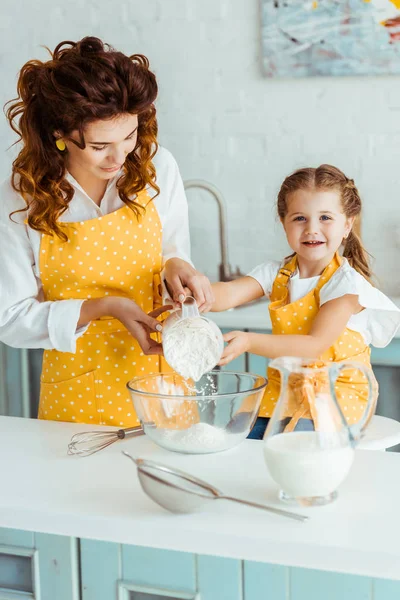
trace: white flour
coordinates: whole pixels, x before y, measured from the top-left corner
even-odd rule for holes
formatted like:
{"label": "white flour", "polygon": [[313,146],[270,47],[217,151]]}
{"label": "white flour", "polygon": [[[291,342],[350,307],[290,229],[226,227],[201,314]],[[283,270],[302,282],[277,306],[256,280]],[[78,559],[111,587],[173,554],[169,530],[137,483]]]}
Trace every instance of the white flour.
{"label": "white flour", "polygon": [[163,338],[163,346],[164,356],[169,365],[184,378],[189,378],[197,381],[206,373],[216,366],[221,356],[221,346],[211,325],[206,319],[199,317],[195,318],[189,318],[180,320],[170,328]]}
{"label": "white flour", "polygon": [[172,450],[178,450],[195,453],[207,450],[224,450],[236,445],[240,440],[237,438],[244,438],[243,434],[231,434],[222,429],[206,423],[197,423],[188,429],[182,430],[161,430],[157,429],[157,441],[168,447]]}

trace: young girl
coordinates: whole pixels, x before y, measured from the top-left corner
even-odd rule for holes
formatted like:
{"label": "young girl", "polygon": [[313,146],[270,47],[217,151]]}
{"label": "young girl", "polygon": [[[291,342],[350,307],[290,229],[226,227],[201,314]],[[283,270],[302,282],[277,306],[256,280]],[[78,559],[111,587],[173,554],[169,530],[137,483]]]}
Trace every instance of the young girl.
{"label": "young girl", "polygon": [[[382,348],[391,341],[400,323],[400,310],[382,293],[372,286],[368,256],[362,245],[357,232],[361,211],[361,200],[354,182],[333,166],[323,165],[317,168],[303,168],[293,173],[284,180],[278,195],[277,210],[293,254],[281,262],[270,261],[258,266],[247,276],[231,282],[212,285],[216,299],[211,310],[219,311],[238,306],[266,295],[270,299],[269,310],[272,326],[272,335],[238,331],[232,331],[224,336],[227,345],[219,365],[225,365],[246,351],[273,359],[280,356],[317,357],[327,361],[357,361],[370,367],[370,344]],[[359,420],[365,408],[368,389],[365,378],[360,371],[351,378],[344,370],[337,380],[338,398],[347,421],[353,423]],[[279,396],[280,382],[278,371],[268,369],[268,384],[260,409],[260,416],[250,437],[261,439]],[[343,245],[342,255],[338,252]]]}

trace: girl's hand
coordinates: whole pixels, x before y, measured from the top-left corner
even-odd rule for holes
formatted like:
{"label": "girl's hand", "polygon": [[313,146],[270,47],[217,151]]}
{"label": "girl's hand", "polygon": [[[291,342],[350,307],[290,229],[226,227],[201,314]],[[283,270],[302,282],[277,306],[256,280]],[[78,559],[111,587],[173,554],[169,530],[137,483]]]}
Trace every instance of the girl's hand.
{"label": "girl's hand", "polygon": [[239,331],[233,331],[223,335],[224,341],[228,342],[228,344],[225,348],[220,361],[218,364],[221,366],[228,364],[231,361],[249,350],[249,336],[247,332]]}
{"label": "girl's hand", "polygon": [[167,261],[165,265],[164,276],[168,291],[171,295],[171,299],[180,307],[180,303],[189,295],[192,295],[196,300],[200,312],[206,312],[210,310],[214,301],[214,294],[212,290],[211,284],[208,278],[193,268],[190,264],[183,260],[178,258],[172,258]]}

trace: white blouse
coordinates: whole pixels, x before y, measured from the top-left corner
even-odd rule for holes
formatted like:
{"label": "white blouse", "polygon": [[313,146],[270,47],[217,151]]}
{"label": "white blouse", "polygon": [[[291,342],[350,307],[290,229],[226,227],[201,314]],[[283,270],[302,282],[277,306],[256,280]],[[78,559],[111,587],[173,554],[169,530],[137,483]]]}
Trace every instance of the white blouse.
{"label": "white blouse", "polygon": [[[371,285],[363,276],[350,266],[347,260],[342,257],[342,264],[322,287],[320,291],[320,305],[348,294],[357,295],[359,304],[366,309],[351,316],[347,324],[347,328],[361,333],[367,345],[371,344],[376,347],[384,347],[390,342],[400,325],[400,309],[386,296],[376,288]],[[270,261],[258,266],[249,273],[262,287],[266,296],[269,297],[272,290],[272,286],[280,268],[285,264],[275,261]],[[300,278],[297,270],[290,279],[289,288],[290,302],[294,302],[303,297],[317,286],[319,277]]]}
{"label": "white blouse", "polygon": [[[74,353],[77,339],[86,328],[76,329],[83,300],[44,301],[39,269],[39,256],[41,233],[34,230],[24,223],[27,212],[18,213],[9,218],[10,213],[26,206],[21,196],[14,191],[8,178],[0,187],[0,341],[14,347],[55,349]],[[169,258],[178,257],[190,263],[190,244],[187,202],[178,166],[171,153],[160,146],[153,160],[156,171],[156,180],[161,192],[154,201],[162,226],[162,241],[163,265]],[[90,198],[74,178],[69,173],[66,178],[74,188],[74,195],[66,211],[59,219],[65,222],[84,221],[97,218],[115,211],[125,205],[116,191],[116,183],[119,177],[119,173],[109,181],[104,195],[99,206]],[[155,191],[149,186],[148,192],[152,198]]]}

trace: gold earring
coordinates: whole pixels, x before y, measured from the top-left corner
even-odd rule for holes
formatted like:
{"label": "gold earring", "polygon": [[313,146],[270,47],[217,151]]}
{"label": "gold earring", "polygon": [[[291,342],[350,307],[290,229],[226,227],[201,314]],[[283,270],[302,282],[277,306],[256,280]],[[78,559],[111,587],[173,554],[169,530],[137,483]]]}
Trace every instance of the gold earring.
{"label": "gold earring", "polygon": [[64,141],[60,138],[56,140],[56,145],[59,151],[60,150],[61,152],[65,151],[66,147],[66,145]]}

